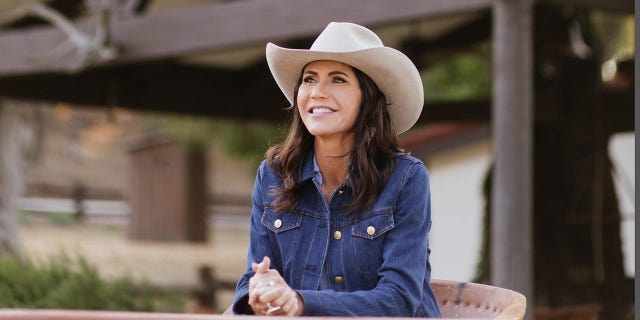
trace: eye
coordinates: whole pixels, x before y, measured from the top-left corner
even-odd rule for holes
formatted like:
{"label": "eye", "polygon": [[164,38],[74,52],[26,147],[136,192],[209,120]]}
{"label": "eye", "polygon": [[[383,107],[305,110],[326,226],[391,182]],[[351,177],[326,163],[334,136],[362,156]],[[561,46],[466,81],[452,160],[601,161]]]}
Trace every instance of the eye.
{"label": "eye", "polygon": [[333,80],[334,83],[344,83],[347,81],[344,78],[340,77],[334,77]]}
{"label": "eye", "polygon": [[303,82],[306,83],[315,83],[316,81],[316,79],[312,76],[307,76],[303,78]]}

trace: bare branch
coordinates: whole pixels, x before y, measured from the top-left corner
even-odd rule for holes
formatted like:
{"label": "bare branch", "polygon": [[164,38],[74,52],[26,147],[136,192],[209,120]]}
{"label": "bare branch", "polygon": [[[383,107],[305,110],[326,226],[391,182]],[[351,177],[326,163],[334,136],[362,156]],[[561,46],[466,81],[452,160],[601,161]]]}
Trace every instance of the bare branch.
{"label": "bare branch", "polygon": [[28,10],[35,15],[44,19],[65,33],[71,41],[79,47],[88,46],[90,39],[73,25],[68,19],[53,9],[38,1],[30,1],[26,5]]}
{"label": "bare branch", "polygon": [[78,28],[74,23],[54,9],[37,0],[26,0],[13,10],[0,16],[0,21],[14,21],[8,19],[16,19],[29,15],[40,17],[60,30],[67,36],[67,40],[61,43],[45,55],[33,55],[27,58],[33,63],[50,64],[59,62],[68,57],[72,62],[72,72],[84,68],[94,62],[114,59],[117,55],[117,50],[110,44],[109,33],[111,2],[104,0],[86,0],[87,7],[97,16],[95,26],[94,35],[90,36]]}

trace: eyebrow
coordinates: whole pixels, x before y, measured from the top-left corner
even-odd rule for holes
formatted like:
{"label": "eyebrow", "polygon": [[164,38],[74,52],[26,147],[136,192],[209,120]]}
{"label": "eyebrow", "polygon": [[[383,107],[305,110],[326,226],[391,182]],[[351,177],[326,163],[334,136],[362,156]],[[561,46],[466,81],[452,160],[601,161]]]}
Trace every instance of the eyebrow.
{"label": "eyebrow", "polygon": [[[347,77],[349,77],[349,75],[344,72],[340,71],[332,71],[328,73],[330,74],[328,75],[343,75]],[[308,70],[303,73],[305,74],[310,74],[318,76],[318,72],[310,70]]]}

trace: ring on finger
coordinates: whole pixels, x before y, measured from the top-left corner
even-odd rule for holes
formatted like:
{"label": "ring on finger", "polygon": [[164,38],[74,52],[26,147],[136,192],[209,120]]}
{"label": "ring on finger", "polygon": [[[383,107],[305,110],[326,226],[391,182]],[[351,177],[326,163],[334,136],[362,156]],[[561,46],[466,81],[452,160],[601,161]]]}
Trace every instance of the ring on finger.
{"label": "ring on finger", "polygon": [[280,310],[283,307],[279,306],[273,306],[269,303],[267,303],[268,308],[267,310],[267,314],[269,314],[276,311]]}

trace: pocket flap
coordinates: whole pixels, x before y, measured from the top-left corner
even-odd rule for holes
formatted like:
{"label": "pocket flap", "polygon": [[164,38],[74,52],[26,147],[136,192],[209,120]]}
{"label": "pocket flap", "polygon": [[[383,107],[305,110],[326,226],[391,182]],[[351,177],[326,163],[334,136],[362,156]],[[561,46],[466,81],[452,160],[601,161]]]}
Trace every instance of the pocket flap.
{"label": "pocket flap", "polygon": [[265,227],[274,232],[278,233],[300,227],[302,220],[303,216],[299,214],[291,213],[278,213],[271,210],[266,210],[262,217],[261,222]]}
{"label": "pocket flap", "polygon": [[388,231],[394,228],[394,221],[392,211],[388,210],[384,210],[362,220],[355,223],[352,230],[352,235],[358,237],[369,239],[374,239],[378,237]]}

